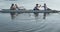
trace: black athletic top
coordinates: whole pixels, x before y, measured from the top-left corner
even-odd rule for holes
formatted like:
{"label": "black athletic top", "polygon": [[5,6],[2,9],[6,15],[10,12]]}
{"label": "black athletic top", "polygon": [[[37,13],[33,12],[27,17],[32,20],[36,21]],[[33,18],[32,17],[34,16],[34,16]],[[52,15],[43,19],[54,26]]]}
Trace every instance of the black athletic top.
{"label": "black athletic top", "polygon": [[39,10],[36,6],[33,10]]}

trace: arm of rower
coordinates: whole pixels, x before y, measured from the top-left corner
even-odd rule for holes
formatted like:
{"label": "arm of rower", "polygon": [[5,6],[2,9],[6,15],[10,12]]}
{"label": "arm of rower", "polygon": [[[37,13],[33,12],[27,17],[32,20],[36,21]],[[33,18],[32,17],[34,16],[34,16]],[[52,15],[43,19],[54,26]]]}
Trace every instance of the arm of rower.
{"label": "arm of rower", "polygon": [[38,8],[42,7],[40,6],[42,5],[38,6]]}

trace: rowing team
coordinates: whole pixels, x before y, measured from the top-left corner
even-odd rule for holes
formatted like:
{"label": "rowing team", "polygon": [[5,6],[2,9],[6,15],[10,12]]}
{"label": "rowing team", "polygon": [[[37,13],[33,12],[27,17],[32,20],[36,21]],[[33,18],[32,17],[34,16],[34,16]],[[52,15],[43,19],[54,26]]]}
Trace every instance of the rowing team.
{"label": "rowing team", "polygon": [[[12,4],[10,8],[12,10],[16,10],[16,9],[20,10],[20,9],[17,4]],[[36,4],[36,6],[32,9],[35,10],[41,10],[38,8],[43,7],[45,7],[38,4]],[[50,8],[46,7],[47,10],[52,10]],[[46,5],[45,3],[44,5]],[[25,9],[25,8],[24,7],[24,9]]]}

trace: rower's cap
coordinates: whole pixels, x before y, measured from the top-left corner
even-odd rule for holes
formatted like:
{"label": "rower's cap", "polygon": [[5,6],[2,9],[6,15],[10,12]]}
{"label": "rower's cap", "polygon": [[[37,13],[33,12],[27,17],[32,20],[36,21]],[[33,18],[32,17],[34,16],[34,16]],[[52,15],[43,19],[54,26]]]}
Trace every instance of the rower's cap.
{"label": "rower's cap", "polygon": [[38,5],[37,3],[36,5]]}

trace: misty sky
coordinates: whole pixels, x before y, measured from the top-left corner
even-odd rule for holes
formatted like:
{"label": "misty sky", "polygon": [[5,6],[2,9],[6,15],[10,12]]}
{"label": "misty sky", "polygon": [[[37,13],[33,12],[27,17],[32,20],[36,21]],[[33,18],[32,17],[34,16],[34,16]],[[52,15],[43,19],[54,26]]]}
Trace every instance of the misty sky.
{"label": "misty sky", "polygon": [[6,0],[0,0],[0,9],[5,8],[9,8],[10,7],[12,3],[17,3],[19,7],[20,6],[23,6],[27,9],[33,9],[35,5],[36,3],[37,5],[37,3],[42,5],[42,7],[45,2],[47,5],[47,7],[52,8],[50,9],[60,10],[60,0],[18,0],[14,1],[10,0],[12,1]]}

